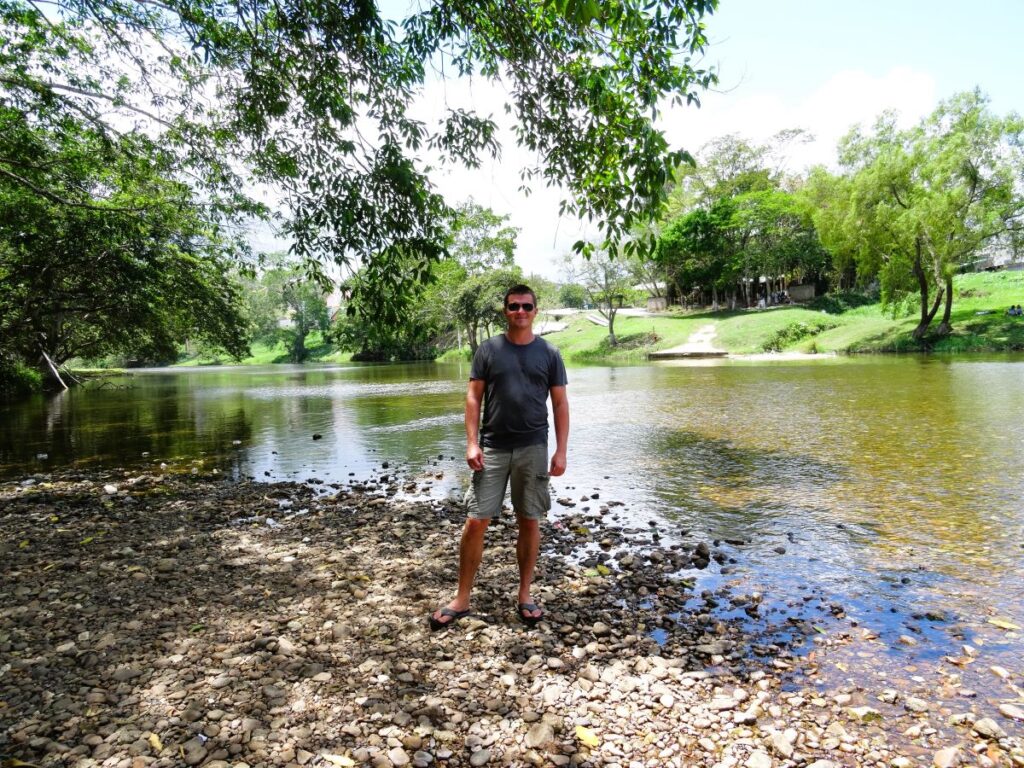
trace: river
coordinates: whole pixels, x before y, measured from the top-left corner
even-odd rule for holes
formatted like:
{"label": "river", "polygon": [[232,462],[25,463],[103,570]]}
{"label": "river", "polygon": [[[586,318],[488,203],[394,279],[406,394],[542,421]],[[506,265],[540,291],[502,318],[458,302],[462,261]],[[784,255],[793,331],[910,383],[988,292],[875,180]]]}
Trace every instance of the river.
{"label": "river", "polygon": [[[698,587],[728,585],[765,594],[777,622],[817,621],[836,605],[902,669],[960,654],[962,644],[985,645],[988,662],[1019,666],[1024,643],[1011,625],[1024,625],[1020,596],[1024,589],[1024,357],[939,358],[923,357],[863,357],[772,363],[723,361],[663,363],[642,366],[570,368],[572,425],[568,473],[553,482],[554,496],[584,507],[589,496],[624,502],[614,510],[624,525],[655,527],[666,541],[727,540],[735,562],[700,574]],[[0,476],[14,480],[68,466],[218,471],[263,480],[323,481],[325,486],[388,475],[416,478],[418,490],[439,496],[460,494],[466,480],[461,404],[469,365],[412,364],[143,370],[104,384],[0,407]]]}

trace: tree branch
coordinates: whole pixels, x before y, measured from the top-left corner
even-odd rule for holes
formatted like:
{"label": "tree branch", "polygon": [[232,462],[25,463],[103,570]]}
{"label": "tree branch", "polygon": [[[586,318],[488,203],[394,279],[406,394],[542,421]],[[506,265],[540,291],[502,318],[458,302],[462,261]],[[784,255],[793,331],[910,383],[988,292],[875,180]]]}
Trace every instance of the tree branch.
{"label": "tree branch", "polygon": [[101,206],[67,200],[50,191],[37,186],[27,179],[4,168],[0,168],[0,176],[4,176],[29,189],[35,193],[55,203],[63,206],[103,212],[122,213],[135,213],[150,210],[152,206],[130,208],[113,206]]}
{"label": "tree branch", "polygon": [[108,102],[119,108],[123,108],[148,118],[167,128],[173,127],[172,123],[142,108],[129,103],[118,98],[101,92],[91,91],[67,84],[50,81],[36,81],[7,78],[0,78],[0,82],[13,87],[26,88],[37,91],[47,88],[54,91],[62,91],[90,98],[94,98]]}

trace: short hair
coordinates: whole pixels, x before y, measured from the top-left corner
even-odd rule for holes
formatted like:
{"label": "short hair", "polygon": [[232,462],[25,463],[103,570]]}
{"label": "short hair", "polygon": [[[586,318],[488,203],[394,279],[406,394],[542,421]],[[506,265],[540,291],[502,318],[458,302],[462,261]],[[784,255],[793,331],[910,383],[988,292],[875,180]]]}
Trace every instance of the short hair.
{"label": "short hair", "polygon": [[524,284],[518,284],[509,288],[505,293],[503,300],[503,306],[507,306],[509,295],[518,295],[529,294],[532,298],[535,305],[537,304],[537,298],[535,293],[532,288]]}

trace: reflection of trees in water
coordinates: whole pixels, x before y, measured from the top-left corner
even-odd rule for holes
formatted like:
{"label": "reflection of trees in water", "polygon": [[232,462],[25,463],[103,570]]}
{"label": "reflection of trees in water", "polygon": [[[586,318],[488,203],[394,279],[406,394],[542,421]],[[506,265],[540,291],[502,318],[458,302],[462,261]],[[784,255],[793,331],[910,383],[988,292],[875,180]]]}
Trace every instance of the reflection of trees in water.
{"label": "reflection of trees in water", "polygon": [[[204,455],[230,455],[234,439],[246,442],[253,432],[244,403],[244,392],[228,398],[205,398],[197,401],[191,388],[183,381],[174,377],[163,377],[157,385],[142,385],[126,391],[74,391],[54,396],[41,396],[6,409],[2,415],[5,428],[0,439],[0,462],[15,471],[30,468],[36,470],[72,463],[139,463],[147,452],[151,460]],[[40,452],[49,457],[41,462],[35,458]]]}

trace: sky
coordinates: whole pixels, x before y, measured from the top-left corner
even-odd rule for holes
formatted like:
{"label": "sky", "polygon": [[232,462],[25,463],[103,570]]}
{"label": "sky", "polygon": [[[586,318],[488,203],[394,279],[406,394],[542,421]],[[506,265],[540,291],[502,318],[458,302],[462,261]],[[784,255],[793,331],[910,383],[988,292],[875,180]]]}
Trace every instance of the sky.
{"label": "sky", "polygon": [[[719,71],[720,85],[703,97],[701,108],[681,107],[663,115],[660,125],[673,145],[695,152],[714,137],[732,133],[760,142],[788,127],[809,130],[817,139],[788,158],[790,171],[816,163],[833,164],[837,141],[857,122],[869,126],[883,109],[897,109],[905,125],[914,123],[956,92],[980,87],[997,113],[1024,112],[1024,0],[976,0],[970,4],[945,0],[861,0],[855,3],[832,0],[721,0],[719,9],[705,20],[710,41],[704,60]],[[508,132],[501,160],[476,170],[450,169],[435,177],[439,190],[455,203],[468,197],[510,217],[510,223],[520,229],[516,259],[527,274],[536,273],[553,280],[561,277],[563,258],[577,239],[588,234],[575,219],[558,218],[558,190],[538,189],[528,198],[518,193],[520,167],[532,158],[516,147]],[[429,103],[458,103],[469,97],[478,108],[502,120],[502,93],[481,83],[445,83],[428,85]]]}
{"label": "sky", "polygon": [[[711,139],[730,133],[758,143],[787,128],[803,128],[817,139],[794,150],[786,166],[791,172],[816,163],[833,164],[837,140],[856,124],[870,125],[884,109],[897,109],[904,124],[913,124],[954,93],[979,87],[990,97],[994,112],[1024,112],[1024,0],[872,0],[720,0],[719,10],[705,19],[710,42],[703,61],[719,72],[720,84],[702,97],[702,107],[679,107],[664,113],[659,123],[672,145],[696,153]],[[470,106],[504,124],[501,134],[503,149],[500,159],[473,170],[445,166],[431,175],[438,189],[453,205],[469,199],[507,216],[519,231],[516,259],[526,272],[557,280],[563,276],[564,258],[578,238],[597,235],[574,219],[558,217],[560,191],[539,186],[527,197],[519,191],[521,168],[538,160],[516,145],[503,109],[506,98],[502,90],[481,80],[434,80],[425,85],[420,116],[428,120],[441,114],[441,107]],[[382,7],[402,16],[409,0],[383,0]]]}

